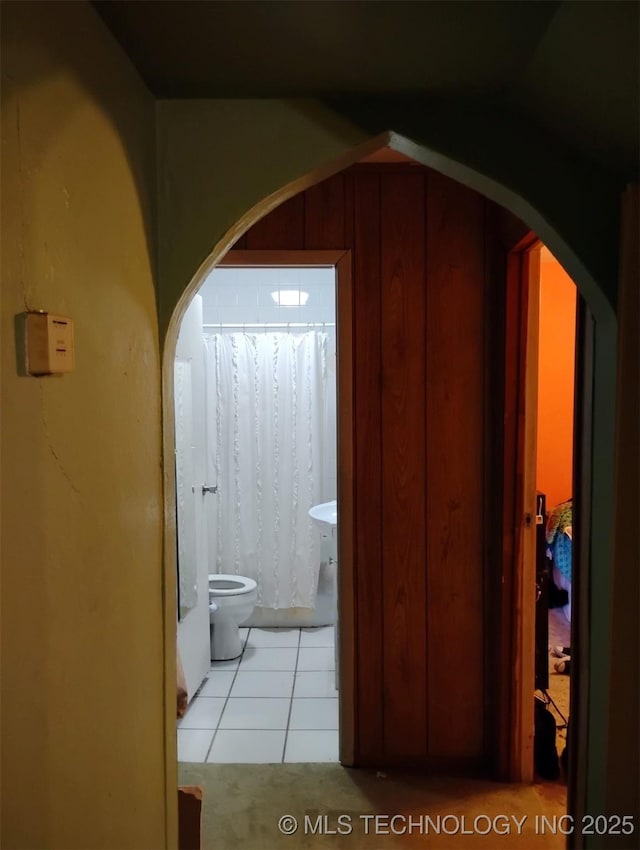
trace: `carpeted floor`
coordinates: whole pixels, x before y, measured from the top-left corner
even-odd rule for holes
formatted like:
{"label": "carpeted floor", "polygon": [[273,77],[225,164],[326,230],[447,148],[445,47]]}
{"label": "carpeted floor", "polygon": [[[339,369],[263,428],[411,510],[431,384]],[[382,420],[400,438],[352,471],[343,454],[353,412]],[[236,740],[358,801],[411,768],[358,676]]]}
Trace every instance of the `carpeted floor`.
{"label": "carpeted floor", "polygon": [[[518,786],[474,780],[425,777],[394,770],[383,771],[347,769],[335,764],[179,764],[179,784],[203,787],[202,850],[307,850],[313,848],[379,850],[420,848],[477,850],[553,850],[565,847],[565,837],[558,831],[555,835],[548,825],[567,812],[565,789],[557,784]],[[294,821],[284,821],[282,831],[277,824],[285,816],[294,817],[298,827],[288,835]],[[543,816],[547,825],[543,831]]]}

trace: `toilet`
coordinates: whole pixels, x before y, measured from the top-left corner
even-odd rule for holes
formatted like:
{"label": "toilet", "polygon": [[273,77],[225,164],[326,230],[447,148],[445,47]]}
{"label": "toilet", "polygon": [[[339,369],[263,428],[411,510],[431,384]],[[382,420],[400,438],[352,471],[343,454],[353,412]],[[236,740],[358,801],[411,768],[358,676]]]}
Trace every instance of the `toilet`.
{"label": "toilet", "polygon": [[242,648],[239,630],[239,626],[251,616],[257,601],[257,584],[253,579],[241,576],[228,574],[208,574],[209,583],[210,623],[212,627],[211,646],[211,660],[226,660],[235,658],[241,654]]}

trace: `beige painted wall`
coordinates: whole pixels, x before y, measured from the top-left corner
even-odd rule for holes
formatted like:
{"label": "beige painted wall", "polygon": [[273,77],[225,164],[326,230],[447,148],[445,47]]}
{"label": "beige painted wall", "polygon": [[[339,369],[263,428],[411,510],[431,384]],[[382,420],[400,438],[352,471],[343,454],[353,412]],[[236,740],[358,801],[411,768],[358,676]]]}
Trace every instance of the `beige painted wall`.
{"label": "beige painted wall", "polygon": [[[153,264],[154,104],[88,3],[7,3],[2,10],[2,846],[9,848],[156,848],[166,847],[161,560],[160,375]],[[66,376],[35,379],[16,375],[13,317],[28,307],[70,315],[75,323],[76,371]]]}
{"label": "beige painted wall", "polygon": [[[257,219],[249,217],[242,223],[254,206],[261,204],[260,217],[284,199],[283,186],[299,181],[288,193],[293,194],[352,163],[359,155],[352,150],[362,144],[362,156],[379,146],[370,142],[366,133],[316,102],[303,100],[205,100],[159,101],[157,106],[160,303],[160,326],[163,339],[175,306],[198,269],[229,229],[235,228],[235,239]],[[279,200],[265,201],[274,192],[280,192]]]}

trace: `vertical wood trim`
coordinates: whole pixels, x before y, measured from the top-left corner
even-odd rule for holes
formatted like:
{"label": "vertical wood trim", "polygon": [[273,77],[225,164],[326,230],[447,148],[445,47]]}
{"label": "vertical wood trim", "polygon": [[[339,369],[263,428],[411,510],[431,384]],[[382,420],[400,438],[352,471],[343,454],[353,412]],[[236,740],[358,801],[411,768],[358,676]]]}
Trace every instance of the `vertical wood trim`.
{"label": "vertical wood trim", "polygon": [[426,685],[425,725],[427,758],[431,755],[430,748],[430,702],[433,698],[434,691],[431,689],[430,670],[431,599],[430,595],[429,576],[432,566],[429,549],[429,518],[433,497],[431,485],[431,466],[429,452],[430,431],[429,410],[429,389],[432,367],[429,349],[430,344],[429,333],[430,322],[429,303],[429,277],[430,237],[429,229],[431,212],[429,208],[431,187],[431,171],[426,171],[424,177],[424,245],[423,252],[424,274],[424,335],[423,350],[425,377],[423,392],[423,401],[425,414],[424,433],[425,456],[424,461],[424,512],[423,523],[424,527],[423,542],[425,557],[424,606],[425,618],[425,629],[423,643],[424,660],[423,673]]}
{"label": "vertical wood trim", "polygon": [[[483,393],[481,380],[483,369],[484,240],[483,233],[484,203],[480,196],[440,175],[432,174],[429,180],[427,282],[427,360],[429,367],[427,386],[428,458],[429,471],[428,550],[429,648],[428,652],[429,694],[446,694],[446,700],[429,700],[429,755],[435,757],[481,757],[484,752],[483,681],[483,566],[482,543],[483,479]],[[452,675],[451,658],[465,659],[464,675]]]}
{"label": "vertical wood trim", "polygon": [[338,502],[339,508],[338,553],[339,659],[340,762],[344,765],[355,764],[358,720],[360,715],[356,687],[358,669],[356,583],[357,578],[354,545],[354,505],[355,497],[354,452],[353,318],[352,260],[351,253],[347,251],[336,264],[337,361],[338,365],[338,443],[337,447],[338,465]]}
{"label": "vertical wood trim", "polygon": [[[575,650],[576,663],[572,668],[570,687],[571,714],[568,735],[568,813],[580,824],[584,815],[587,796],[587,755],[589,724],[589,659],[590,653],[589,590],[592,465],[591,458],[593,437],[592,424],[595,331],[593,318],[582,295],[578,295],[576,330],[576,369],[574,431],[574,480],[572,571],[572,605],[571,642]],[[584,836],[577,830],[568,838],[567,847],[572,848],[584,848]]]}
{"label": "vertical wood trim", "polygon": [[515,732],[518,742],[513,768],[515,779],[530,783],[533,779],[533,749],[534,717],[533,694],[535,683],[535,638],[536,500],[536,449],[539,321],[540,267],[539,250],[535,249],[523,255],[521,266],[524,310],[522,316],[523,326],[521,334],[524,356],[521,361],[522,370],[520,384],[523,390],[520,401],[518,431],[519,437],[517,481],[516,523],[520,530],[515,581],[516,618],[515,627],[515,642],[516,662],[514,666],[515,715]]}
{"label": "vertical wood trim", "polygon": [[421,759],[427,755],[426,709],[427,685],[424,675],[424,660],[426,556],[423,533],[425,480],[424,337],[424,176],[420,174],[383,174],[381,178],[382,245],[381,250],[382,300],[382,456],[384,671],[384,751],[388,759]]}
{"label": "vertical wood trim", "polygon": [[518,461],[518,408],[520,393],[521,369],[521,323],[523,295],[521,281],[522,258],[520,253],[510,253],[507,259],[506,273],[505,346],[504,377],[505,384],[504,401],[504,422],[502,560],[501,619],[502,630],[500,648],[500,673],[498,682],[501,692],[498,707],[500,714],[500,725],[498,767],[498,777],[505,782],[511,778],[515,733],[512,729],[515,715],[514,695],[511,681],[515,657],[515,594],[514,590],[518,524],[516,520],[517,488],[516,481]]}
{"label": "vertical wood trim", "polygon": [[[536,478],[537,370],[539,295],[539,239],[529,233],[509,254],[507,260],[507,303],[505,347],[505,421],[503,467],[504,475],[503,516],[503,552],[502,575],[506,586],[502,598],[504,638],[509,642],[509,658],[502,656],[502,675],[509,682],[508,709],[502,712],[504,725],[500,742],[500,778],[525,782],[533,780],[533,697],[535,682],[535,549]],[[525,525],[525,514],[531,514],[531,524]]]}
{"label": "vertical wood trim", "polygon": [[[535,684],[535,525],[533,519],[536,513],[535,450],[539,292],[539,251],[540,240],[530,231],[507,253],[506,304],[504,327],[504,422],[502,528],[502,562],[501,627],[504,644],[500,659],[502,704],[499,704],[498,773],[500,779],[508,781],[527,781],[533,778],[533,695]],[[524,514],[532,513],[532,525],[525,531]]]}
{"label": "vertical wood trim", "polygon": [[357,579],[358,630],[357,645],[362,648],[357,683],[358,700],[363,709],[358,716],[358,763],[373,764],[383,755],[384,688],[383,684],[384,630],[383,625],[382,542],[381,404],[380,391],[381,358],[380,257],[380,177],[376,174],[351,176],[353,223],[354,266],[354,346],[357,353],[354,364],[355,402],[356,531],[355,544]]}

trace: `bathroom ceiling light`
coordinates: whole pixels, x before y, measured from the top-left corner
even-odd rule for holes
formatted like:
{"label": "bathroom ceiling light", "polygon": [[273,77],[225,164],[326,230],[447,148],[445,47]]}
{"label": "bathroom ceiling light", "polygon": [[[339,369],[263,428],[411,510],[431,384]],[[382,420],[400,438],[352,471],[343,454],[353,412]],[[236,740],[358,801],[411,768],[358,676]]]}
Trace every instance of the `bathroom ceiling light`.
{"label": "bathroom ceiling light", "polygon": [[271,292],[271,297],[278,306],[304,306],[307,302],[309,296],[308,292],[297,289],[283,289]]}

